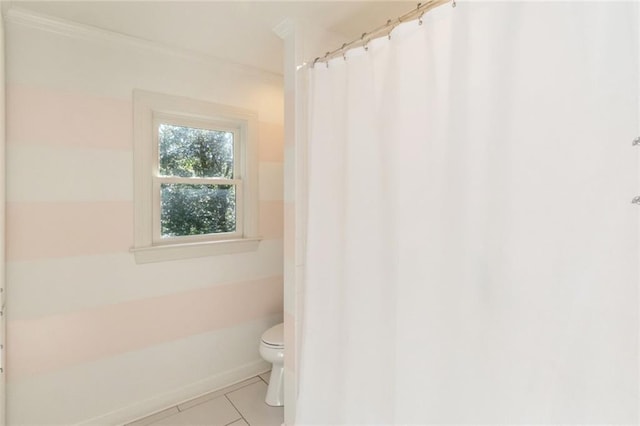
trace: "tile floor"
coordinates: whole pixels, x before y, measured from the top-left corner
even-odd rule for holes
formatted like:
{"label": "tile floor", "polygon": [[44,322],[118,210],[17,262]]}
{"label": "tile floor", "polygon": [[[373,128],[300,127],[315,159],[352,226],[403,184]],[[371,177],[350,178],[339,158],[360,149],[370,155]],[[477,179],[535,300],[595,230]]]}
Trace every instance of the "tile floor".
{"label": "tile floor", "polygon": [[127,426],[197,426],[205,425],[236,426],[279,426],[283,423],[284,415],[283,407],[270,407],[264,403],[270,372],[266,372],[229,387],[210,393],[126,425]]}

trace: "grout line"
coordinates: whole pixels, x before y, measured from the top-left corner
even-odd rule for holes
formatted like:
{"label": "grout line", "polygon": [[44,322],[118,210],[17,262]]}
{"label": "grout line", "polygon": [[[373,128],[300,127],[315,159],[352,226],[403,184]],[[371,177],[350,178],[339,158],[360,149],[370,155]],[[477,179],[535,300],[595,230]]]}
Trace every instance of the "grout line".
{"label": "grout line", "polygon": [[250,426],[250,424],[240,411],[236,406],[231,400],[226,393],[224,396],[234,408],[245,422],[246,424]]}
{"label": "grout line", "polygon": [[[172,416],[179,414],[180,410],[176,406],[172,406],[167,408],[130,422],[123,425],[126,426],[150,426],[160,421]],[[175,407],[176,412],[172,412]]]}
{"label": "grout line", "polygon": [[261,376],[263,375],[270,374],[271,372],[271,370],[268,370],[264,372],[259,374],[258,375],[257,377],[262,380],[265,384],[269,385],[269,383]]}
{"label": "grout line", "polygon": [[[254,376],[249,378],[235,384],[203,394],[189,400],[182,402],[175,406],[179,412],[183,412],[202,404],[214,399],[221,397],[228,393],[238,390],[255,383],[259,382],[262,379],[258,376]],[[207,398],[202,401],[196,404],[183,409],[180,408],[181,405],[185,405],[202,398]],[[244,384],[240,387],[239,385],[244,382],[250,382],[248,383]],[[250,383],[251,379],[258,379]],[[211,395],[218,394],[216,397]],[[212,396],[210,398],[207,396]]]}
{"label": "grout line", "polygon": [[[259,375],[264,374],[269,372],[270,370],[249,378],[230,386],[207,393],[173,406],[169,407],[165,409],[138,419],[124,425],[125,426],[142,422],[155,416],[165,411],[170,411],[175,408],[176,412],[168,414],[157,419],[153,419],[153,422],[148,424],[151,426],[157,421],[185,412],[202,404],[221,397],[224,396],[231,404],[240,416],[240,417],[225,425],[226,426],[243,419],[249,426],[249,423],[239,410],[227,395],[231,393],[261,381],[265,383],[267,382]],[[183,405],[195,400],[214,393],[219,393],[221,394],[184,409],[180,409],[180,405]],[[235,388],[234,387],[241,383],[249,381],[253,379],[258,379],[254,381],[247,383],[242,386]],[[234,388],[234,389],[222,394],[222,392],[230,388]]]}
{"label": "grout line", "polygon": [[[244,419],[240,413],[239,412],[237,413],[241,416],[240,417],[236,419],[231,422],[226,424],[225,426],[227,426],[231,425],[236,422],[240,420],[244,420]],[[237,409],[236,410],[237,412]],[[246,420],[245,421],[246,423]]]}

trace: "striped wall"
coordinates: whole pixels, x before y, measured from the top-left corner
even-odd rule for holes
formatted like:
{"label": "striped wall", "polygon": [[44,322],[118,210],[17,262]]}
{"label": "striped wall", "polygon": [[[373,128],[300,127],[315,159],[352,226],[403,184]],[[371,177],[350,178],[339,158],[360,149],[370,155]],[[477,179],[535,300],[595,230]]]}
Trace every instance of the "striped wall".
{"label": "striped wall", "polygon": [[[87,424],[119,424],[259,372],[267,367],[258,354],[258,337],[267,328],[283,319],[283,77],[154,45],[145,42],[10,10],[7,17],[7,402],[8,425]],[[211,101],[257,111],[259,118],[259,232],[264,238],[256,252],[138,265],[129,250],[133,245],[133,187],[132,92],[134,88]]]}
{"label": "striped wall", "polygon": [[[0,87],[0,164],[6,165],[6,112],[5,108],[6,94],[4,89],[5,73],[5,44],[4,11],[0,11],[0,83],[3,83]],[[3,318],[7,318],[4,314],[6,289],[5,242],[6,238],[6,173],[2,172],[0,175],[0,308],[2,311]],[[5,353],[2,352],[0,358],[0,426],[6,426],[6,376]],[[0,320],[0,348],[6,348],[6,321]]]}

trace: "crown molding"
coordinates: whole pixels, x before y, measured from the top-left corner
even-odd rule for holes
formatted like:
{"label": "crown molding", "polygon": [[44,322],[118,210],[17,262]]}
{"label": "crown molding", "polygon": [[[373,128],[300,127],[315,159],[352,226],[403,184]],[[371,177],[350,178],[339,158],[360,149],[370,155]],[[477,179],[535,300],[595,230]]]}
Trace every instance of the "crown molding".
{"label": "crown molding", "polygon": [[265,79],[274,82],[282,82],[283,75],[247,65],[232,62],[200,52],[171,46],[159,42],[128,35],[88,25],[36,13],[32,11],[15,7],[15,3],[4,14],[5,23],[21,25],[48,32],[72,38],[80,38],[91,41],[102,41],[123,44],[158,53],[203,62],[218,67],[226,68],[235,72],[241,72],[247,75]]}
{"label": "crown molding", "polygon": [[294,21],[290,18],[286,18],[274,27],[273,26],[272,31],[279,37],[284,40],[293,34],[295,30],[296,26]]}

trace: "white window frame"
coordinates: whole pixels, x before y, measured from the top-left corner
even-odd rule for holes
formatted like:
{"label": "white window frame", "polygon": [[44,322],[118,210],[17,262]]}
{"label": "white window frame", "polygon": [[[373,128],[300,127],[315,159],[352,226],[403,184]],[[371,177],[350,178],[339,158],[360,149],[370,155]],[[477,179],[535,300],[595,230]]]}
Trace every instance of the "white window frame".
{"label": "white window frame", "polygon": [[[133,91],[134,132],[134,246],[131,250],[137,263],[146,263],[222,254],[240,253],[257,249],[260,239],[258,235],[258,178],[257,155],[257,114],[247,110],[181,97],[139,90]],[[160,237],[160,184],[171,182],[197,184],[234,184],[236,189],[236,232],[176,237]],[[234,132],[234,178],[230,180],[217,178],[176,178],[159,176],[158,141],[158,127],[161,123],[180,126]]]}

